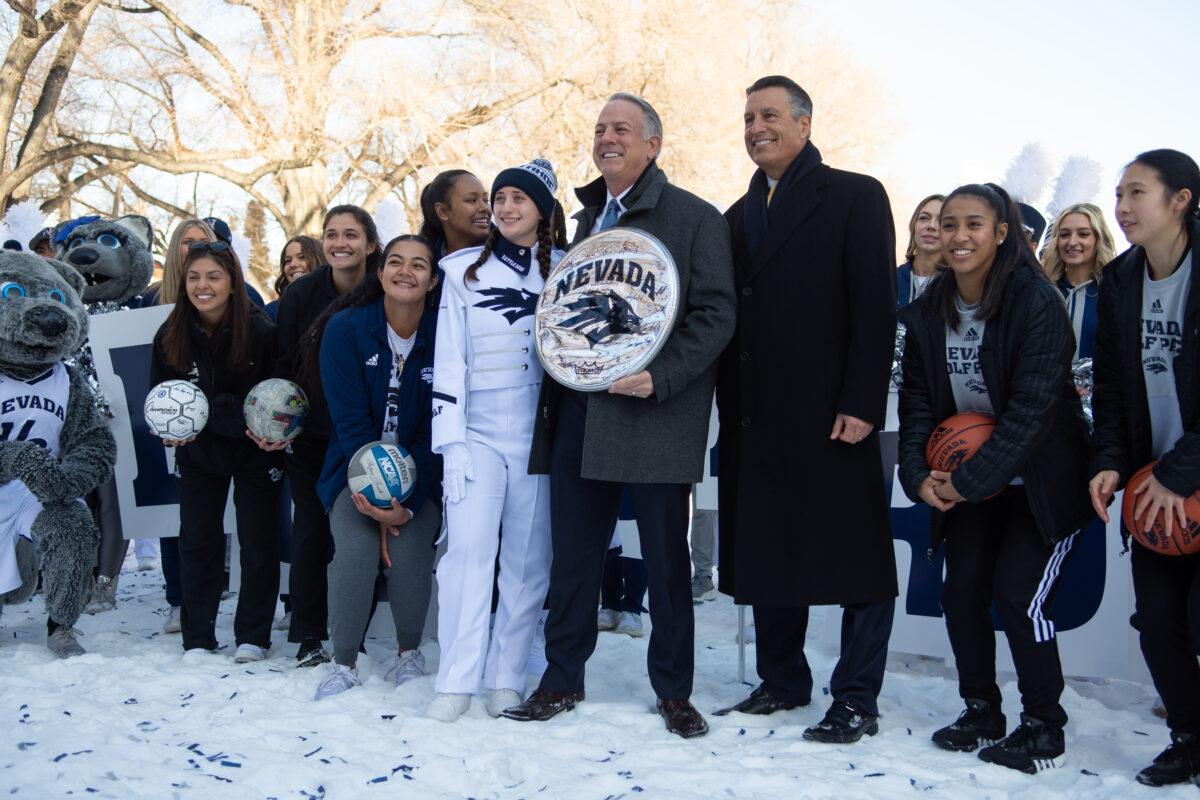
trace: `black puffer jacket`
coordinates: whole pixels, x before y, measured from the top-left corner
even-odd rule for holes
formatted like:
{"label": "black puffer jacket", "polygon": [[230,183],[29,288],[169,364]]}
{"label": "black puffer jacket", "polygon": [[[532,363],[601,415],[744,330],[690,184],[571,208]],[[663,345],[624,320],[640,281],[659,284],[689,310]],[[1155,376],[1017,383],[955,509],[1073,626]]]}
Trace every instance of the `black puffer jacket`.
{"label": "black puffer jacket", "polygon": [[[954,472],[953,485],[968,502],[977,503],[1003,490],[1017,475],[1023,479],[1030,507],[1045,541],[1053,544],[1083,527],[1093,516],[1087,490],[1088,428],[1070,370],[1075,341],[1060,293],[1034,267],[1024,264],[1015,268],[1006,288],[1001,312],[987,321],[979,356],[984,378],[998,423],[990,439]],[[903,362],[903,383],[900,390],[899,475],[906,494],[918,503],[917,489],[930,471],[924,451],[931,432],[941,421],[957,413],[946,365],[945,324],[936,304],[940,289],[954,291],[950,274],[944,274],[922,296],[899,312],[908,327]],[[944,514],[934,510],[932,518],[932,547],[941,543]]]}
{"label": "black puffer jacket", "polygon": [[152,386],[166,380],[179,379],[193,382],[204,392],[209,402],[209,421],[194,441],[178,449],[176,459],[218,473],[225,470],[232,448],[244,448],[247,456],[271,465],[279,461],[279,454],[262,451],[246,436],[243,406],[245,396],[259,382],[271,377],[277,356],[274,327],[260,309],[250,308],[250,363],[245,370],[233,371],[228,361],[232,335],[231,328],[223,328],[211,341],[198,324],[192,324],[190,342],[193,368],[186,372],[177,371],[165,359],[162,346],[166,323],[158,330],[154,340],[150,377]]}
{"label": "black puffer jacket", "polygon": [[[1119,472],[1122,487],[1132,474],[1151,461],[1151,424],[1141,357],[1141,315],[1145,254],[1142,247],[1133,246],[1104,268],[1099,300],[1097,328],[1093,360],[1094,380],[1093,410],[1095,426],[1090,474],[1109,469]],[[1187,496],[1200,489],[1200,413],[1197,378],[1200,371],[1200,282],[1196,278],[1195,251],[1193,246],[1193,274],[1185,306],[1182,349],[1174,361],[1174,379],[1185,434],[1162,457],[1153,472],[1160,483],[1177,494]],[[1194,222],[1190,234],[1192,243],[1200,242],[1200,222]]]}

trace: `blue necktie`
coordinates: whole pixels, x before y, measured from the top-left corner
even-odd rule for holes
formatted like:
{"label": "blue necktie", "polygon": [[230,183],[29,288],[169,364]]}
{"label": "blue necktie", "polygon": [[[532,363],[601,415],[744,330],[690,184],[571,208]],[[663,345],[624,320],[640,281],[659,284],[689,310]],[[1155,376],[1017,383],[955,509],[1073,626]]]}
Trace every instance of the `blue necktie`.
{"label": "blue necktie", "polygon": [[603,231],[611,228],[616,225],[620,212],[619,202],[615,199],[609,202],[600,225],[599,231]]}

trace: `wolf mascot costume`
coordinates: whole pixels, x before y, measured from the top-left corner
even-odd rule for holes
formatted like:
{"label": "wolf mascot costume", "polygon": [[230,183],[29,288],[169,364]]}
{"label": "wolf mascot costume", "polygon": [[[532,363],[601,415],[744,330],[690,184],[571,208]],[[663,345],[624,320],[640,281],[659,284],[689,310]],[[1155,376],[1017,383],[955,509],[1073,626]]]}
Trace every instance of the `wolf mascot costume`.
{"label": "wolf mascot costume", "polygon": [[116,456],[116,444],[85,377],[62,362],[77,352],[87,338],[88,316],[80,297],[86,283],[80,274],[66,264],[29,253],[4,251],[0,253],[0,603],[13,604],[25,601],[35,592],[40,561],[48,622],[47,647],[60,658],[83,653],[73,628],[83,609],[100,534],[82,498],[111,476]]}

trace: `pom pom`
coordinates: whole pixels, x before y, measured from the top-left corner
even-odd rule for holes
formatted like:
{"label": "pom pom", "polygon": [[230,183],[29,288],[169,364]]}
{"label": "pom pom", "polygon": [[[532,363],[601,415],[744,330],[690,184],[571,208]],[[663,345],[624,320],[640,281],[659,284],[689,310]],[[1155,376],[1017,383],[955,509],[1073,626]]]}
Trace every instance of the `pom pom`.
{"label": "pom pom", "polygon": [[1025,145],[1009,166],[1002,183],[1014,201],[1023,202],[1034,205],[1043,192],[1051,171],[1051,163],[1041,143],[1032,142]]}
{"label": "pom pom", "polygon": [[381,242],[385,245],[393,238],[405,232],[409,227],[409,223],[406,210],[400,202],[390,197],[381,201],[376,207],[373,216]]}
{"label": "pom pom", "polygon": [[1098,161],[1084,156],[1072,155],[1066,159],[1053,185],[1053,196],[1047,210],[1049,219],[1055,219],[1061,210],[1077,203],[1094,201],[1100,189],[1101,166]]}
{"label": "pom pom", "polygon": [[22,249],[26,248],[29,242],[42,230],[46,227],[46,218],[34,201],[23,201],[12,206],[5,215],[2,224],[5,230],[3,237],[14,239],[22,245]]}

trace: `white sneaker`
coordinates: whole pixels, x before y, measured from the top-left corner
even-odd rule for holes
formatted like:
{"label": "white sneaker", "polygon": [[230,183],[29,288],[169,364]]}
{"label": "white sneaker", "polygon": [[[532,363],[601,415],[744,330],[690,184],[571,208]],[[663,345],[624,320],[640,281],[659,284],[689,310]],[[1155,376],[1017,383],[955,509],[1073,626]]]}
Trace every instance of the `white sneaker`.
{"label": "white sneaker", "polygon": [[152,571],[158,569],[159,563],[157,558],[150,556],[144,556],[137,559],[138,564],[137,571]]}
{"label": "white sneaker", "polygon": [[598,611],[597,618],[597,627],[598,631],[609,631],[613,630],[617,627],[619,612],[613,609],[602,608]]}
{"label": "white sneaker", "polygon": [[[754,622],[750,621],[746,625],[744,629],[744,641],[747,643],[756,643],[756,630]],[[738,638],[735,633],[734,641],[737,642]]]}
{"label": "white sneaker", "polygon": [[426,709],[425,716],[435,720],[448,723],[456,720],[466,711],[470,704],[471,694],[438,693]]}
{"label": "white sneaker", "polygon": [[644,636],[644,630],[641,615],[633,612],[624,611],[620,613],[619,619],[614,632],[625,634],[635,638],[639,638]]}
{"label": "white sneaker", "polygon": [[234,658],[235,663],[242,664],[264,660],[266,656],[262,648],[252,644],[244,643],[237,646]]}
{"label": "white sneaker", "polygon": [[504,710],[519,705],[522,701],[520,694],[514,690],[508,689],[501,689],[499,690],[489,690],[486,703],[486,710],[489,715],[494,718],[498,718]]}
{"label": "white sneaker", "polygon": [[86,652],[79,644],[76,637],[83,634],[78,630],[72,627],[60,625],[54,632],[48,635],[46,645],[49,651],[61,659],[86,654]]}
{"label": "white sneaker", "polygon": [[412,679],[425,675],[425,659],[422,653],[416,649],[411,649],[399,654],[393,664],[386,672],[384,678],[386,682],[399,686]]}
{"label": "white sneaker", "polygon": [[181,606],[172,606],[169,610],[166,620],[163,626],[163,632],[168,634],[181,632]]}
{"label": "white sneaker", "polygon": [[285,614],[281,617],[279,621],[274,624],[273,629],[280,631],[288,631],[290,628],[291,612],[285,612]]}
{"label": "white sneaker", "polygon": [[546,643],[545,636],[545,626],[548,615],[548,610],[543,609],[540,615],[538,623],[535,629],[535,634],[529,655],[527,659],[527,673],[536,676],[542,676],[548,667],[545,650]]}
{"label": "white sneaker", "polygon": [[319,701],[325,698],[342,693],[350,689],[361,685],[356,668],[340,665],[336,665],[333,671],[321,682],[316,691],[315,700]]}

